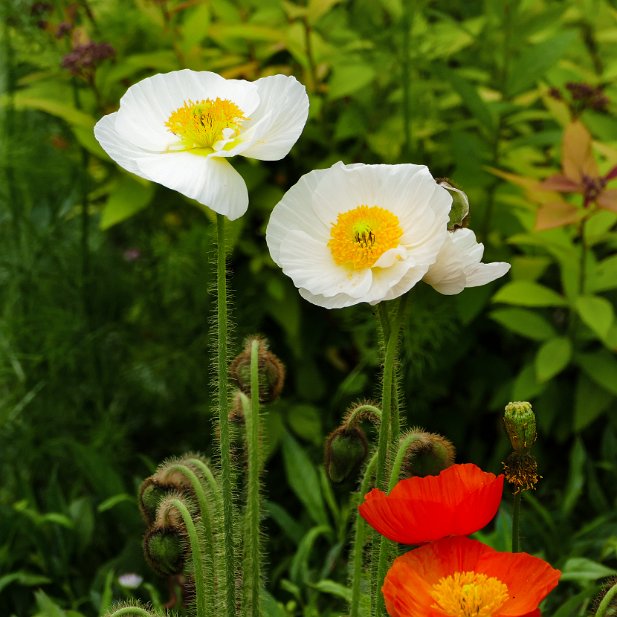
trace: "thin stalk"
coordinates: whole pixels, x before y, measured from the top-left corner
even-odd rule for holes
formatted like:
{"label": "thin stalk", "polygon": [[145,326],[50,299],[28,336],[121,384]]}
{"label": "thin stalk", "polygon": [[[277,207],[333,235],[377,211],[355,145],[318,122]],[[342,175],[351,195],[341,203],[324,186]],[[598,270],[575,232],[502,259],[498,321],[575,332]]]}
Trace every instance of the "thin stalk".
{"label": "thin stalk", "polygon": [[614,607],[613,600],[617,600],[617,583],[615,583],[608,591],[604,596],[598,607],[594,617],[608,617],[609,613],[607,613],[607,609]]}
{"label": "thin stalk", "polygon": [[126,606],[116,610],[112,613],[107,614],[107,617],[120,617],[126,615],[130,615],[142,617],[152,617],[152,613],[140,607]]}
{"label": "thin stalk", "polygon": [[521,494],[520,492],[514,495],[513,511],[512,524],[512,552],[520,552],[520,518],[521,498]]}
{"label": "thin stalk", "polygon": [[235,617],[235,570],[233,524],[233,508],[231,482],[230,434],[228,420],[228,390],[227,341],[228,327],[225,234],[225,220],[223,215],[217,213],[217,307],[218,361],[217,371],[218,399],[218,413],[220,437],[220,455],[223,508],[224,549],[226,574],[225,579],[226,609],[228,617]]}
{"label": "thin stalk", "polygon": [[[352,592],[350,606],[350,617],[359,617],[359,612],[361,589],[361,583],[363,568],[363,550],[365,541],[366,523],[356,510],[356,521],[354,537],[352,547],[353,560],[352,579]],[[375,469],[377,461],[377,452],[371,458],[366,466],[364,474],[361,483],[359,495],[360,501],[364,496],[368,492]]]}
{"label": "thin stalk", "polygon": [[381,419],[381,410],[375,406],[368,404],[360,405],[353,409],[352,413],[347,417],[346,421],[346,425],[351,428],[357,425],[363,419],[366,412],[368,412],[372,415],[379,420]]}
{"label": "thin stalk", "polygon": [[403,127],[404,137],[402,157],[404,162],[410,159],[411,153],[412,134],[411,129],[411,67],[410,57],[411,41],[411,31],[413,20],[413,0],[405,0],[404,2],[402,26],[403,30],[402,53],[401,63],[402,81],[403,107]]}
{"label": "thin stalk", "polygon": [[191,458],[186,461],[198,469],[204,477],[215,500],[215,504],[218,512],[222,512],[222,496],[220,487],[209,467],[202,461],[196,458]]}
{"label": "thin stalk", "polygon": [[212,613],[213,605],[207,603],[206,584],[204,575],[200,544],[197,530],[190,514],[184,503],[179,499],[172,499],[169,503],[180,512],[185,528],[186,528],[192,557],[196,599],[196,613],[197,617],[204,617]]}
{"label": "thin stalk", "polygon": [[250,401],[242,396],[246,430],[248,463],[247,476],[247,507],[246,511],[247,523],[247,541],[244,578],[245,582],[248,586],[246,598],[249,604],[244,614],[248,617],[260,617],[260,604],[261,574],[260,553],[260,471],[259,438],[259,366],[258,362],[259,340],[253,340],[251,347],[250,368],[250,378],[251,394]]}

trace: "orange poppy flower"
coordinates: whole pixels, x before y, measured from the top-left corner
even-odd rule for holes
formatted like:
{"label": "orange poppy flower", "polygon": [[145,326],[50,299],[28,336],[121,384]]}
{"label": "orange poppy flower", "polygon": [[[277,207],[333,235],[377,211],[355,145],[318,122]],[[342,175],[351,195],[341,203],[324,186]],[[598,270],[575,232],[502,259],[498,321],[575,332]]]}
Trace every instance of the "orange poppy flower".
{"label": "orange poppy flower", "polygon": [[419,544],[454,535],[467,535],[479,530],[488,524],[496,514],[501,500],[504,477],[485,472],[473,464],[457,464],[446,468],[437,476],[413,477],[399,481],[388,495],[378,489],[374,489],[367,494],[364,501],[359,507],[360,514],[376,531],[393,541],[404,544]]}
{"label": "orange poppy flower", "polygon": [[408,552],[395,560],[387,574],[382,588],[388,613],[392,617],[540,617],[538,606],[547,594],[556,586],[561,573],[543,560],[525,553],[511,553],[499,552],[480,542],[464,537],[455,537],[433,542]]}

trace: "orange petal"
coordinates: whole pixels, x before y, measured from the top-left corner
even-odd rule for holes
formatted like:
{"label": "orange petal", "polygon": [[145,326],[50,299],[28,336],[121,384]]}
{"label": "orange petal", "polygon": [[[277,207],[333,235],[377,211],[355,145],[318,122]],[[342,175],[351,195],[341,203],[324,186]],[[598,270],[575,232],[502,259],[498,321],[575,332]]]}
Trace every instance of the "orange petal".
{"label": "orange petal", "polygon": [[453,535],[467,535],[479,530],[490,522],[498,510],[503,490],[503,475],[498,476],[483,471],[473,464],[451,465],[437,476],[413,477],[399,481],[388,496],[376,488],[366,495],[364,503],[359,506],[360,515],[378,532],[391,540],[404,544],[420,544]]}

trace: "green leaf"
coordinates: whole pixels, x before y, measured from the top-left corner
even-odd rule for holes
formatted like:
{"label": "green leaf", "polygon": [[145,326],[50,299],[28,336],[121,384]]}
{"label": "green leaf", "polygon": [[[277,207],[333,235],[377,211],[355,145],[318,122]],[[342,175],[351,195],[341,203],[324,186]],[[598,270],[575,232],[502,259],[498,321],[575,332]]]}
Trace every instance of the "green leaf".
{"label": "green leaf", "polygon": [[538,44],[529,44],[525,46],[523,52],[510,67],[506,89],[506,94],[511,97],[524,91],[534,84],[538,80],[544,77],[546,73],[571,47],[578,37],[576,32],[569,31],[557,35]]}
{"label": "green leaf", "polygon": [[[28,90],[14,92],[13,103],[17,110],[30,109],[35,109],[63,119],[71,125],[83,127],[92,130],[96,120],[91,116],[66,103],[48,98],[39,98],[36,96],[29,95]],[[9,99],[3,96],[0,100],[0,106],[5,105]]]}
{"label": "green leaf", "polygon": [[512,281],[499,289],[492,299],[493,302],[501,302],[507,304],[534,307],[559,306],[565,306],[567,303],[563,297],[551,289],[537,283],[530,281]]}
{"label": "green leaf", "polygon": [[527,338],[538,341],[543,341],[552,338],[556,336],[556,332],[552,325],[542,316],[536,312],[526,309],[513,308],[509,309],[498,309],[493,311],[488,315],[493,319],[511,331]]}
{"label": "green leaf", "polygon": [[376,75],[374,68],[366,64],[357,64],[353,65],[338,65],[333,68],[332,75],[329,82],[328,93],[328,99],[335,100],[347,96],[364,88],[372,82]]}
{"label": "green leaf", "polygon": [[295,434],[310,442],[320,445],[323,440],[321,424],[321,413],[316,407],[305,404],[301,404],[291,407],[287,416],[287,422]]}
{"label": "green leaf", "polygon": [[605,298],[597,296],[579,296],[576,301],[576,307],[579,315],[584,323],[602,340],[606,338],[613,323],[614,319],[614,310],[612,304]]}
{"label": "green leaf", "polygon": [[331,530],[329,526],[325,525],[319,525],[309,530],[303,538],[292,560],[290,567],[290,577],[293,582],[297,584],[306,584],[309,580],[309,560],[313,550],[313,545],[320,536],[326,536],[330,534]]}
{"label": "green leaf", "polygon": [[118,504],[126,501],[135,502],[135,497],[125,493],[121,493],[113,496],[101,502],[97,508],[97,511],[100,513],[107,511],[111,509]]}
{"label": "green leaf", "polygon": [[51,600],[41,589],[35,593],[35,595],[37,606],[45,617],[66,617],[65,611]]}
{"label": "green leaf", "polygon": [[303,504],[312,520],[319,525],[328,525],[328,520],[321,492],[319,477],[315,467],[301,446],[289,433],[285,432],[282,438],[283,459],[288,483],[298,498]]}
{"label": "green leaf", "polygon": [[562,569],[561,581],[576,581],[582,583],[586,583],[617,574],[617,570],[607,567],[600,563],[583,557],[572,557],[567,560]]}
{"label": "green leaf", "polygon": [[334,581],[327,579],[323,579],[310,587],[312,587],[321,592],[336,596],[344,600],[350,604],[352,595],[351,589]]}
{"label": "green leaf", "polygon": [[614,397],[603,388],[598,388],[596,384],[588,377],[584,374],[580,374],[578,380],[575,395],[573,426],[574,432],[579,432],[598,418],[610,405]]}
{"label": "green leaf", "polygon": [[53,582],[48,577],[23,571],[22,570],[6,574],[0,577],[0,592],[6,587],[11,584],[14,583],[25,586],[39,586]]}
{"label": "green leaf", "polygon": [[617,396],[617,360],[614,355],[604,349],[597,352],[578,355],[576,361],[588,377],[614,395]]}
{"label": "green leaf", "polygon": [[562,371],[569,363],[572,356],[572,345],[570,339],[563,337],[556,337],[545,342],[538,351],[535,360],[536,377],[540,383],[547,381]]}
{"label": "green leaf", "polygon": [[533,364],[527,364],[520,372],[514,381],[510,400],[518,401],[531,400],[540,394],[544,388],[544,384],[543,384],[537,380],[535,368]]}
{"label": "green leaf", "polygon": [[120,178],[117,185],[110,195],[102,213],[100,224],[100,228],[104,230],[132,216],[147,206],[153,196],[154,190],[152,183],[138,181],[127,175],[123,174]]}
{"label": "green leaf", "polygon": [[494,119],[489,108],[479,95],[476,87],[465,79],[457,72],[451,70],[444,66],[437,65],[435,73],[439,77],[452,86],[457,93],[461,98],[464,104],[476,119],[481,128],[490,133],[494,127]]}
{"label": "green leaf", "polygon": [[570,514],[575,505],[582,494],[584,486],[584,466],[587,455],[581,440],[577,438],[571,450],[569,458],[570,464],[567,484],[564,492],[562,504],[562,512],[567,515]]}
{"label": "green leaf", "polygon": [[611,290],[617,288],[617,255],[611,255],[596,265],[595,276],[591,278],[591,289],[595,292]]}

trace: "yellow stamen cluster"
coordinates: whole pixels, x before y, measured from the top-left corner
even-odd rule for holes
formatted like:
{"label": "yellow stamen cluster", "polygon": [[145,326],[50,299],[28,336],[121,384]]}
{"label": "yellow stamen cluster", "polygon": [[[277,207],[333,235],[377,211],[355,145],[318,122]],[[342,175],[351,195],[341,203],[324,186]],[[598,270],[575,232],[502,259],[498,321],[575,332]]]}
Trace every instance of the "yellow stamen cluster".
{"label": "yellow stamen cluster", "polygon": [[383,253],[398,246],[401,237],[403,233],[397,216],[386,209],[376,206],[361,205],[353,209],[338,215],[336,222],[332,225],[330,238],[328,245],[336,264],[352,270],[361,270],[372,267]]}
{"label": "yellow stamen cluster", "polygon": [[228,139],[236,133],[243,121],[247,119],[240,108],[234,103],[227,99],[216,98],[197,101],[187,100],[183,106],[172,112],[165,125],[169,130],[180,138],[183,145],[186,149],[214,149],[214,144],[223,139]]}
{"label": "yellow stamen cluster", "polygon": [[503,582],[494,577],[489,577],[484,574],[471,571],[466,572],[457,572],[441,579],[432,587],[431,596],[437,603],[431,606],[449,617],[492,617],[496,611],[500,609],[509,597],[508,588]]}
{"label": "yellow stamen cluster", "polygon": [[536,485],[541,477],[538,473],[538,469],[537,462],[533,455],[525,453],[513,452],[508,457],[502,464],[506,481],[510,484],[514,494],[535,489]]}

